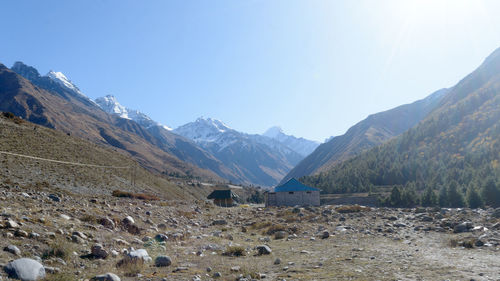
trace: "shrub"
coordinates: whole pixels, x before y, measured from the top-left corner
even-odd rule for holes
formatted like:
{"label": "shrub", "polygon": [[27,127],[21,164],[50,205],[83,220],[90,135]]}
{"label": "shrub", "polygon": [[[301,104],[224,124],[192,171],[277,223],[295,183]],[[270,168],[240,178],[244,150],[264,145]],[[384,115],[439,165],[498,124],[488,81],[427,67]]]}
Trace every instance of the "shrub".
{"label": "shrub", "polygon": [[160,200],[160,198],[154,195],[147,194],[141,193],[135,193],[124,191],[119,190],[115,190],[112,192],[112,196],[116,197],[129,198],[145,200],[152,200],[150,201]]}
{"label": "shrub", "polygon": [[141,259],[132,259],[127,257],[121,260],[117,263],[117,268],[118,268],[123,271],[124,275],[128,277],[135,277],[143,270],[144,266],[144,261]]}
{"label": "shrub", "polygon": [[276,224],[275,225],[271,225],[264,233],[268,235],[272,235],[277,232],[280,231],[285,231],[287,230],[285,226],[284,225]]}
{"label": "shrub", "polygon": [[336,208],[335,210],[339,213],[353,213],[365,211],[370,211],[371,209],[370,207],[366,207],[358,205],[348,205],[344,206],[341,206]]}
{"label": "shrub", "polygon": [[64,240],[51,244],[49,247],[43,251],[42,255],[42,259],[48,259],[52,257],[62,258],[60,259],[66,260],[70,257],[72,252],[73,252],[73,248],[71,244],[68,242]]}
{"label": "shrub", "polygon": [[270,226],[273,224],[269,221],[265,221],[263,222],[257,222],[251,225],[251,228],[254,229],[262,229]]}
{"label": "shrub", "polygon": [[240,246],[231,246],[226,249],[226,250],[223,254],[223,255],[228,256],[244,256],[246,255],[246,251],[244,247]]}

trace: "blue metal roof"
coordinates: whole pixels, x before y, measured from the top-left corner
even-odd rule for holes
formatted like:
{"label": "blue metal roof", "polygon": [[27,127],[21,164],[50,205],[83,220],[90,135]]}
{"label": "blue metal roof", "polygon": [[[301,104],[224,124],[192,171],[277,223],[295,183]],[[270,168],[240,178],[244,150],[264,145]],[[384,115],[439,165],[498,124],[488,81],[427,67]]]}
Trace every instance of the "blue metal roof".
{"label": "blue metal roof", "polygon": [[278,186],[274,188],[274,192],[284,192],[303,191],[320,191],[320,189],[315,188],[304,185],[294,178],[292,178],[284,184],[280,186]]}

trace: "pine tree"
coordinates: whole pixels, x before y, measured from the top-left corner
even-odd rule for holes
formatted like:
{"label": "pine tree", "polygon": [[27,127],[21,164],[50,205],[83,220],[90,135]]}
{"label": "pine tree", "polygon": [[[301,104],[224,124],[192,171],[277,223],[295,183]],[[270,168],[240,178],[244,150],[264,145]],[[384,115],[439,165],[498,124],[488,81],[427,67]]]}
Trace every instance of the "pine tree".
{"label": "pine tree", "polygon": [[469,208],[478,208],[483,207],[484,204],[482,199],[479,194],[474,187],[470,186],[468,187],[466,198],[467,204]]}
{"label": "pine tree", "polygon": [[492,178],[488,178],[482,190],[482,198],[484,202],[487,206],[496,207],[500,207],[500,189],[495,182],[496,181]]}
{"label": "pine tree", "polygon": [[427,187],[422,195],[421,200],[421,205],[425,207],[430,207],[438,205],[438,199],[435,192],[434,192],[430,186],[428,187]]}
{"label": "pine tree", "polygon": [[401,192],[399,187],[398,186],[394,186],[391,192],[390,199],[390,205],[394,207],[396,207],[400,206],[401,202]]}
{"label": "pine tree", "polygon": [[448,207],[449,205],[447,189],[443,186],[440,188],[438,202],[440,207]]}
{"label": "pine tree", "polygon": [[447,195],[449,206],[457,208],[465,206],[465,202],[462,194],[459,192],[458,187],[458,183],[454,180],[452,180],[449,185],[447,191]]}

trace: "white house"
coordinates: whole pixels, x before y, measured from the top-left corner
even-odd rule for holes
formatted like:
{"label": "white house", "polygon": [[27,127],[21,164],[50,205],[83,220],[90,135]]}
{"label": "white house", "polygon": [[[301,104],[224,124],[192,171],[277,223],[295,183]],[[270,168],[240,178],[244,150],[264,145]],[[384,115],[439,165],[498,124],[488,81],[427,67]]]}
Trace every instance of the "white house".
{"label": "white house", "polygon": [[289,181],[282,185],[275,187],[273,192],[266,192],[266,206],[297,206],[295,205],[304,206],[320,206],[320,190],[316,188],[310,187],[303,184],[294,178],[289,180]]}

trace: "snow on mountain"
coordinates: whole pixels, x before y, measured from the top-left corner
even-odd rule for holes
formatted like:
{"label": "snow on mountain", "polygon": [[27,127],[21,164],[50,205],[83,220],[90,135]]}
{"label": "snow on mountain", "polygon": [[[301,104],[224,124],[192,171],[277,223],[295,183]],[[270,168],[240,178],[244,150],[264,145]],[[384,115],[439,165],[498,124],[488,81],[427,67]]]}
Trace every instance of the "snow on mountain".
{"label": "snow on mountain", "polygon": [[113,95],[106,95],[108,96],[97,98],[95,101],[104,111],[110,114],[118,115],[119,117],[129,119],[128,112],[127,108],[121,105]]}
{"label": "snow on mountain", "polygon": [[95,101],[104,111],[110,114],[116,115],[122,118],[129,119],[134,121],[140,125],[148,129],[154,126],[159,126],[167,130],[172,130],[172,129],[153,120],[148,116],[140,111],[127,108],[119,103],[116,98],[112,95],[106,95],[108,96],[97,98]]}
{"label": "snow on mountain", "polygon": [[55,82],[64,87],[74,92],[83,96],[85,96],[74,83],[73,83],[61,72],[56,72],[51,70],[45,75]]}
{"label": "snow on mountain", "polygon": [[188,123],[172,131],[177,134],[192,140],[212,154],[239,177],[238,181],[245,183],[255,184],[263,186],[273,186],[304,157],[287,146],[274,139],[264,136],[256,134],[248,134],[237,131],[231,128],[219,120],[210,118],[198,118],[196,121]]}
{"label": "snow on mountain", "polygon": [[175,133],[185,137],[203,145],[209,143],[216,144],[219,150],[223,149],[229,145],[234,143],[237,141],[242,139],[243,135],[229,127],[221,121],[216,119],[199,117],[195,122],[191,122],[179,127],[173,131]]}
{"label": "snow on mountain", "polygon": [[290,148],[304,157],[308,155],[314,151],[318,147],[320,143],[315,141],[308,140],[303,138],[298,138],[294,136],[285,134],[281,128],[276,126],[267,130],[263,135],[264,136],[271,138],[278,141],[284,145]]}

